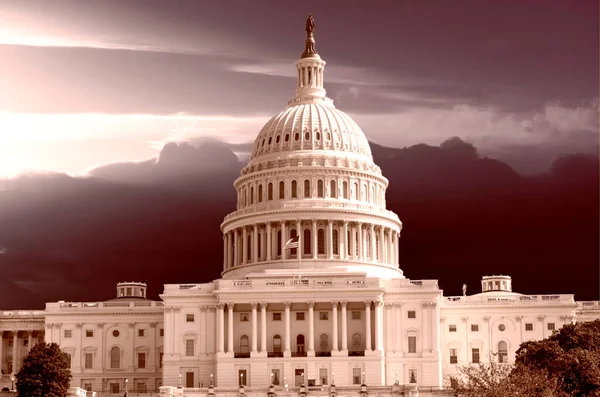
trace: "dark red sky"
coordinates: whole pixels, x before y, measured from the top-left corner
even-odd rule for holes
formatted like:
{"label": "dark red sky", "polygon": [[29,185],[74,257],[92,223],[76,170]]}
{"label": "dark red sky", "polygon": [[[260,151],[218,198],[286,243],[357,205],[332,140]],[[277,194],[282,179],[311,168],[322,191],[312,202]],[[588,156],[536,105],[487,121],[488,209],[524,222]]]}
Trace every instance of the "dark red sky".
{"label": "dark red sky", "polygon": [[[419,143],[437,144],[454,135],[474,143],[482,153],[502,158],[524,173],[542,172],[559,153],[598,150],[598,2],[589,0],[567,1],[482,0],[360,1],[260,1],[52,0],[3,0],[0,9],[0,114],[0,141],[6,169],[20,165],[79,174],[92,167],[115,161],[139,160],[153,156],[169,140],[181,141],[209,135],[235,142],[252,141],[262,124],[281,109],[294,90],[294,63],[303,48],[303,22],[309,12],[315,14],[317,48],[327,62],[326,87],[337,106],[354,117],[370,140],[397,147]],[[65,155],[65,150],[86,154],[79,156]]]}

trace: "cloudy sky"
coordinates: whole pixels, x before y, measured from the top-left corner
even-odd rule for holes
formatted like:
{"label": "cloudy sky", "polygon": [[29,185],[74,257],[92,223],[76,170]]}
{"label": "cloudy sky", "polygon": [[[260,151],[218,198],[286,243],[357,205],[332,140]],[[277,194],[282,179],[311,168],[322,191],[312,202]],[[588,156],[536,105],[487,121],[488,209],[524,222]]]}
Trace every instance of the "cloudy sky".
{"label": "cloudy sky", "polygon": [[327,64],[324,83],[330,97],[359,123],[371,141],[396,147],[425,143],[435,145],[454,135],[473,143],[482,153],[503,159],[523,173],[540,172],[560,153],[598,151],[598,1],[589,0],[567,1],[501,0],[354,1],[220,0],[183,1],[127,0],[1,0],[0,13],[0,176],[10,176],[27,169],[55,170],[77,175],[104,164],[122,161],[137,161],[155,157],[165,142],[192,140],[209,135],[232,143],[251,142],[265,122],[282,109],[295,90],[295,61],[303,50],[305,18],[310,11],[315,16],[317,49]]}

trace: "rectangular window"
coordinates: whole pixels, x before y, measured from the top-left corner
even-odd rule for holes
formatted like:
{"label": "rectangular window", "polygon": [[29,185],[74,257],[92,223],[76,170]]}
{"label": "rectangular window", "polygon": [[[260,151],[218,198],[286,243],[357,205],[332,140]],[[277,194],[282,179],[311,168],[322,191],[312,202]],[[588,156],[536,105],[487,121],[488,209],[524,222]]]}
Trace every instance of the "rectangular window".
{"label": "rectangular window", "polygon": [[279,385],[280,385],[280,370],[278,369],[272,369],[271,372],[271,383],[276,386]]}
{"label": "rectangular window", "polygon": [[416,353],[416,336],[409,336],[408,339],[408,353]]}
{"label": "rectangular window", "polygon": [[146,329],[138,329],[138,337],[145,337],[146,335]]}
{"label": "rectangular window", "polygon": [[361,315],[362,312],[360,311],[352,311],[352,320],[360,320],[362,318]]}
{"label": "rectangular window", "polygon": [[526,323],[525,326],[525,330],[528,331],[533,331],[533,323]]}
{"label": "rectangular window", "polygon": [[273,321],[281,321],[281,312],[274,312],[273,315]]}
{"label": "rectangular window", "polygon": [[328,312],[320,312],[319,315],[319,319],[322,320],[328,320]]}
{"label": "rectangular window", "polygon": [[67,357],[67,364],[68,368],[71,368],[72,357],[70,353],[66,353]]}
{"label": "rectangular window", "polygon": [[160,352],[159,355],[159,368],[162,368],[163,366],[163,352]]}
{"label": "rectangular window", "polygon": [[476,364],[480,363],[480,355],[479,348],[472,348],[472,363]]}
{"label": "rectangular window", "polygon": [[325,368],[320,368],[319,370],[319,374],[320,384],[323,385],[327,385],[328,383],[327,369]]}
{"label": "rectangular window", "polygon": [[417,383],[417,370],[415,369],[409,369],[409,383]]}
{"label": "rectangular window", "polygon": [[305,317],[305,313],[303,312],[296,312],[296,320],[299,321],[304,321]]}
{"label": "rectangular window", "polygon": [[249,313],[240,313],[240,322],[249,322]]}
{"label": "rectangular window", "polygon": [[164,337],[164,329],[161,328],[159,331],[159,335],[160,337]]}
{"label": "rectangular window", "polygon": [[146,354],[141,352],[139,352],[138,355],[138,368],[146,368]]}
{"label": "rectangular window", "polygon": [[187,315],[186,313],[186,322],[194,322],[194,314],[192,314],[188,313]]}
{"label": "rectangular window", "polygon": [[91,392],[92,390],[92,383],[86,383],[84,384],[84,388],[87,392]]}
{"label": "rectangular window", "polygon": [[407,317],[410,319],[415,319],[416,317],[416,311],[412,310],[409,310],[407,313]]}
{"label": "rectangular window", "polygon": [[238,370],[238,381],[239,386],[246,386],[247,384],[247,371],[244,369],[240,369],[242,370]]}
{"label": "rectangular window", "polygon": [[185,377],[185,387],[190,388],[194,387],[194,372],[186,372]]}
{"label": "rectangular window", "polygon": [[352,371],[352,381],[354,385],[360,385],[361,383],[361,368],[353,368]]}
{"label": "rectangular window", "polygon": [[111,383],[110,385],[110,389],[111,393],[115,394],[120,393],[120,387],[119,383]]}
{"label": "rectangular window", "polygon": [[453,324],[449,325],[449,332],[457,332],[457,326]]}
{"label": "rectangular window", "polygon": [[71,338],[72,336],[72,330],[64,330],[64,338]]}
{"label": "rectangular window", "polygon": [[478,324],[471,324],[471,331],[473,332],[477,332],[479,331],[479,327]]}
{"label": "rectangular window", "polygon": [[85,336],[88,338],[92,338],[94,335],[94,334],[93,330],[86,330],[85,332]]}
{"label": "rectangular window", "polygon": [[144,383],[138,382],[137,385],[137,392],[140,393],[146,393],[146,384]]}
{"label": "rectangular window", "polygon": [[458,360],[457,359],[457,349],[453,348],[451,348],[450,351],[450,364],[457,364]]}
{"label": "rectangular window", "polygon": [[91,353],[85,353],[85,369],[92,369],[93,367],[93,354]]}
{"label": "rectangular window", "polygon": [[194,356],[194,340],[190,339],[186,340],[186,356]]}
{"label": "rectangular window", "polygon": [[550,331],[554,331],[556,329],[555,327],[555,323],[548,323],[547,325],[547,329]]}

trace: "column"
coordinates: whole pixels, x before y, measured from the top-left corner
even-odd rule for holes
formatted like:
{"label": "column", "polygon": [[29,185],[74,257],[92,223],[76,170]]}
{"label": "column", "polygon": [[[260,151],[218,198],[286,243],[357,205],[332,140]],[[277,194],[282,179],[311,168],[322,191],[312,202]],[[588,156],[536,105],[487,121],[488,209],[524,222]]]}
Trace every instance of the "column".
{"label": "column", "polygon": [[[28,352],[31,351],[32,345],[32,339],[33,331],[28,331]],[[80,343],[82,338],[81,332],[84,332],[82,331],[80,326]]]}
{"label": "column", "polygon": [[227,268],[229,268],[233,267],[233,253],[232,251],[233,241],[231,232],[227,232]]}
{"label": "column", "polygon": [[231,266],[238,266],[239,264],[239,241],[237,237],[237,231],[233,229],[232,233],[233,247],[232,245],[233,255],[233,265]]}
{"label": "column", "polygon": [[356,226],[351,226],[350,240],[348,250],[348,258],[351,259],[356,260]]}
{"label": "column", "polygon": [[176,354],[180,354],[181,344],[179,341],[180,334],[179,330],[180,328],[179,324],[180,322],[180,318],[179,314],[181,309],[180,307],[174,307],[173,310],[173,315],[172,319],[173,319],[174,338],[173,345],[174,345],[174,349],[173,353]]}
{"label": "column", "polygon": [[372,350],[371,347],[372,347],[371,340],[371,301],[365,301],[365,350],[368,352]]}
{"label": "column", "polygon": [[261,352],[267,352],[267,333],[266,329],[267,325],[266,316],[267,315],[266,310],[267,304],[266,302],[262,302],[261,304],[260,302],[261,310]]}
{"label": "column", "polygon": [[247,252],[248,248],[247,239],[247,231],[246,227],[243,227],[242,232],[242,248],[243,246],[242,255],[242,262],[241,260],[242,265],[246,264],[247,260]]}
{"label": "column", "polygon": [[257,353],[257,342],[258,334],[257,336],[258,331],[257,316],[257,303],[252,302],[254,303],[251,303],[252,313],[251,312],[252,320],[252,335],[251,350],[252,354]]}
{"label": "column", "polygon": [[224,351],[224,304],[220,302],[217,306],[217,353],[223,353]]}
{"label": "column", "polygon": [[[172,347],[171,343],[167,343],[168,340],[173,340],[175,339],[171,325],[172,322],[170,321],[171,315],[171,307],[165,307],[164,310],[164,355],[166,356],[172,353]],[[102,325],[98,324],[99,329]],[[101,338],[104,338],[103,334]]]}
{"label": "column", "polygon": [[132,368],[135,368],[135,360],[136,356],[135,351],[135,323],[129,323],[129,329],[130,335],[132,335],[131,339],[131,343],[130,347],[132,356],[131,357],[131,364]]}
{"label": "column", "polygon": [[233,344],[233,312],[234,304],[230,303],[227,304],[228,312],[228,343],[227,352],[232,354],[234,353]]}
{"label": "column", "polygon": [[[440,328],[435,326],[438,322],[437,315],[437,302],[432,302],[431,305],[431,319],[430,323],[432,330],[432,337],[431,348],[433,352],[439,351],[439,332]],[[468,339],[469,331],[467,328],[466,334]],[[468,351],[468,343],[466,347]],[[465,322],[465,326],[467,325]]]}
{"label": "column", "polygon": [[3,339],[4,331],[1,331],[0,329],[0,374],[4,373],[3,369],[4,369],[3,363],[4,365],[3,348]]}
{"label": "column", "polygon": [[[200,336],[200,343],[199,352],[203,354],[207,354],[207,339],[206,341],[207,334],[206,330],[207,318],[206,314],[207,312],[207,308],[206,306],[202,306],[201,308],[200,306],[200,323],[199,330],[200,328],[202,334]],[[155,345],[158,346],[158,344]]]}
{"label": "column", "polygon": [[253,242],[253,248],[252,254],[253,262],[256,263],[258,262],[258,225],[254,223],[253,239],[252,244]]}
{"label": "column", "polygon": [[[330,220],[327,221],[328,244],[327,251],[328,259],[333,259],[333,222]],[[339,242],[339,235],[338,237],[338,244]]]}
{"label": "column", "polygon": [[344,221],[343,224],[341,241],[344,241],[343,245],[340,250],[340,259],[344,259],[349,258],[348,239],[348,221]]}
{"label": "column", "polygon": [[267,256],[266,251],[267,242],[266,241],[266,231],[264,227],[260,227],[261,245],[260,243],[261,250],[261,254],[259,259],[260,261],[264,261]]}
{"label": "column", "polygon": [[267,237],[266,235],[266,240],[267,248],[266,246],[267,261],[271,261],[272,249],[272,240],[273,238],[271,228],[271,224],[272,223],[268,222],[266,227],[266,231]]}
{"label": "column", "polygon": [[338,321],[337,308],[338,302],[333,300],[332,305],[332,318],[333,322],[332,337],[332,352],[337,352],[338,350]]}
{"label": "column", "polygon": [[223,270],[226,270],[228,267],[228,257],[227,259],[228,247],[227,243],[228,241],[227,234],[223,234]]}
{"label": "column", "polygon": [[342,331],[341,338],[341,344],[342,342],[341,350],[345,352],[347,352],[348,349],[347,344],[347,302],[342,300],[341,305],[341,333]]}
{"label": "column", "polygon": [[372,223],[370,226],[370,236],[371,250],[370,248],[371,254],[371,262],[375,262],[376,254],[376,244],[375,235],[374,226]]}
{"label": "column", "polygon": [[384,340],[389,341],[389,345],[387,347],[387,351],[392,351],[395,344],[393,340],[393,335],[394,335],[393,331],[394,303],[384,303],[385,313],[385,331]]}
{"label": "column", "polygon": [[297,250],[297,259],[303,252],[303,243],[304,245],[303,238],[303,234],[301,228],[301,224],[300,220],[297,220],[296,223],[296,228],[297,236],[299,236],[298,242],[299,244],[299,246]]}
{"label": "column", "polygon": [[284,356],[290,356],[291,349],[290,336],[290,308],[291,304],[290,302],[286,302],[284,303],[285,307],[285,339]]}
{"label": "column", "polygon": [[375,332],[376,332],[375,336],[376,338],[375,343],[377,351],[383,351],[384,349],[383,330],[384,332],[383,325],[383,310],[384,306],[382,301],[377,301],[375,305]]}
{"label": "column", "polygon": [[313,245],[312,243],[313,256],[312,254],[313,259],[317,259],[318,247],[318,237],[317,222],[316,220],[312,220],[312,233]]}
{"label": "column", "polygon": [[314,349],[315,351],[314,344],[314,302],[310,301],[309,303],[308,301],[308,313],[309,327],[308,350],[308,356],[314,356]]}
{"label": "column", "polygon": [[384,227],[380,227],[379,230],[379,238],[378,257],[378,261],[382,263],[385,263],[385,253],[384,244],[385,238],[384,231]]}
{"label": "column", "polygon": [[17,352],[18,340],[18,330],[13,330],[13,345],[12,364],[13,362],[12,369],[12,374],[16,374],[18,372],[19,368],[17,368],[18,362]]}
{"label": "column", "polygon": [[392,246],[393,248],[392,241],[392,230],[390,229],[387,230],[388,237],[387,246],[387,256],[386,260],[388,264],[392,264],[394,263],[392,255]]}
{"label": "column", "polygon": [[358,223],[357,227],[358,233],[358,260],[363,260],[364,256],[364,243],[363,245],[364,238],[363,234],[362,223]]}
{"label": "column", "polygon": [[402,318],[403,320],[402,311],[402,305],[397,302],[394,306],[394,338],[393,338],[395,345],[394,349],[396,351],[403,352],[402,342],[403,344],[403,336]]}
{"label": "column", "polygon": [[394,244],[395,250],[395,264],[399,264],[399,234],[397,231],[395,234]]}
{"label": "column", "polygon": [[286,258],[286,254],[284,249],[286,242],[286,230],[285,221],[282,221],[281,224],[281,241],[279,242],[281,247],[281,258],[282,260]]}

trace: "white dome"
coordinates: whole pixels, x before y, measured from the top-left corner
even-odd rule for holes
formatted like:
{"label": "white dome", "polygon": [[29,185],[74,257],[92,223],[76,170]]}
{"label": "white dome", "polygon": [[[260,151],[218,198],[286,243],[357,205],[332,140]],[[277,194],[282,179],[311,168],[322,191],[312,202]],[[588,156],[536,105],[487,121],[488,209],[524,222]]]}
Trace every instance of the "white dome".
{"label": "white dome", "polygon": [[304,103],[290,106],[267,122],[258,135],[254,143],[252,154],[252,160],[264,154],[305,150],[311,151],[318,150],[352,153],[372,158],[371,152],[368,141],[361,129],[347,114],[335,108],[332,103]]}

